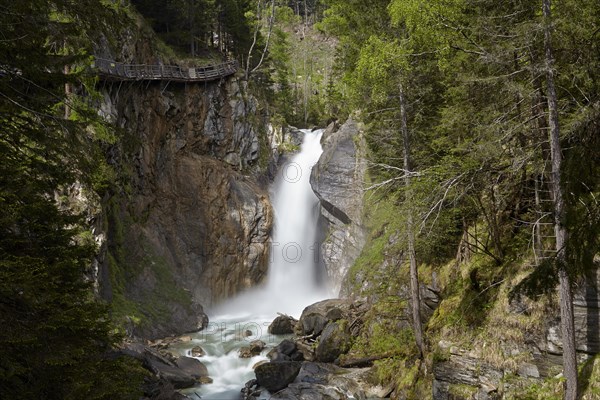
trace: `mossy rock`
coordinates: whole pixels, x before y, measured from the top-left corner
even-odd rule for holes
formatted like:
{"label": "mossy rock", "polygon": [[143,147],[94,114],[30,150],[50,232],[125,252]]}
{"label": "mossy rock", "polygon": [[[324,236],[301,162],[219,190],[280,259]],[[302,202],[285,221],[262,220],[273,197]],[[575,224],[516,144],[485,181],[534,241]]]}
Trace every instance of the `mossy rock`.
{"label": "mossy rock", "polygon": [[323,331],[318,345],[316,349],[316,360],[323,362],[333,362],[341,355],[345,353],[350,349],[352,342],[352,337],[348,328],[347,321],[342,320],[334,322],[330,322]]}

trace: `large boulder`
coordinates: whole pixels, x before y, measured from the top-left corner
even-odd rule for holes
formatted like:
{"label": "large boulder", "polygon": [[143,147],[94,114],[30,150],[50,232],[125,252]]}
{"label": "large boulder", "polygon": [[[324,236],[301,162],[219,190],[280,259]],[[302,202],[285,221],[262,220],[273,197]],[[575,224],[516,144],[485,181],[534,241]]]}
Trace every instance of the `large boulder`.
{"label": "large boulder", "polygon": [[321,334],[322,331],[329,322],[338,320],[344,317],[345,311],[349,311],[350,304],[347,300],[337,299],[330,299],[318,302],[305,308],[295,328],[296,334],[300,336],[312,335],[316,337]]}
{"label": "large boulder", "polygon": [[350,349],[352,341],[352,337],[348,328],[348,322],[344,320],[329,323],[322,332],[320,339],[315,352],[316,360],[322,362],[334,362],[340,355],[345,353]]}
{"label": "large boulder", "polygon": [[197,380],[208,376],[208,370],[206,366],[201,362],[197,359],[183,356],[175,360],[175,364],[180,370],[189,375],[193,377]]}
{"label": "large boulder", "polygon": [[300,370],[302,365],[302,362],[286,361],[279,362],[272,362],[256,366],[255,373],[258,384],[273,393],[281,390],[288,386],[292,382],[294,381]]}
{"label": "large boulder", "polygon": [[277,335],[282,334],[293,334],[295,325],[298,321],[291,317],[286,315],[280,315],[269,325],[268,329],[268,333]]}

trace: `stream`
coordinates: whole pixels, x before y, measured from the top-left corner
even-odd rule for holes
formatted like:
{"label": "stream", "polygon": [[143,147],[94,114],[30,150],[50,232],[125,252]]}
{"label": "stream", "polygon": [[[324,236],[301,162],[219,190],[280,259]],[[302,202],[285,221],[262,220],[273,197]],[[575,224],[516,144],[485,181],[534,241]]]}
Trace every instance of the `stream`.
{"label": "stream", "polygon": [[[199,358],[207,367],[213,383],[199,386],[182,392],[190,397],[211,400],[231,400],[240,398],[240,390],[247,381],[254,378],[253,367],[256,363],[268,359],[266,355],[272,348],[290,335],[272,335],[268,333],[268,326],[277,317],[277,313],[283,313],[298,319],[304,307],[328,297],[326,285],[319,281],[317,233],[317,223],[319,214],[318,201],[310,186],[310,175],[312,167],[318,160],[322,152],[320,141],[324,130],[302,130],[304,137],[300,151],[282,167],[273,185],[271,195],[275,218],[274,231],[271,246],[271,257],[267,281],[264,286],[252,289],[216,307],[210,315],[211,322],[205,330],[191,335],[193,341],[176,345],[172,349],[183,355],[191,356],[191,349],[196,346],[202,347],[207,355]],[[238,352],[241,347],[248,346],[252,340],[263,340],[267,345],[261,354],[250,358],[240,358]],[[270,396],[265,392],[257,399],[266,399]]]}

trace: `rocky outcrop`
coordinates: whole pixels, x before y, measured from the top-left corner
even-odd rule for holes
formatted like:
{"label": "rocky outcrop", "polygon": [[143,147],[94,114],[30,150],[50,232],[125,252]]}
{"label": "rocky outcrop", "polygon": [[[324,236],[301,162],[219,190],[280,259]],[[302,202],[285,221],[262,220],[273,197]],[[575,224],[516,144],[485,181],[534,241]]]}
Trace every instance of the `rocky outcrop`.
{"label": "rocky outcrop", "polygon": [[[244,390],[247,394],[246,399],[254,398],[264,389],[272,393],[270,399],[290,400],[294,399],[311,400],[345,400],[351,398],[359,399],[374,398],[384,398],[390,394],[391,389],[382,387],[373,383],[370,368],[344,369],[331,364],[313,362],[295,363],[293,371],[296,377],[285,385],[283,380],[275,387],[279,390],[274,391],[261,384],[264,380],[249,381],[246,386],[252,390]],[[257,367],[279,372],[271,372],[272,376],[282,376],[286,370],[291,368],[289,364],[279,363],[268,363]]]}
{"label": "rocky outcrop", "polygon": [[[557,317],[559,309],[545,314],[544,329],[538,332],[527,332],[523,341],[514,341],[508,340],[498,344],[501,354],[497,355],[503,362],[491,363],[485,353],[485,349],[466,350],[443,340],[438,346],[444,356],[434,362],[433,369],[433,398],[437,400],[458,399],[493,399],[510,398],[517,391],[543,379],[558,376],[562,370],[562,339],[560,333],[560,321]],[[598,290],[600,279],[600,269],[596,271],[574,290],[574,301],[576,340],[579,362],[583,362],[589,357],[598,353],[598,322],[600,318],[600,304]],[[517,297],[510,304],[510,312],[516,315],[526,315],[530,312],[528,303]],[[457,395],[457,387],[461,394]]]}
{"label": "rocky outcrop", "polygon": [[158,380],[167,382],[176,389],[187,388],[195,385],[202,381],[202,379],[208,377],[208,370],[201,362],[194,358],[184,357],[168,357],[160,353],[156,350],[138,343],[129,343],[124,346],[121,353],[141,361],[143,366],[154,374]]}
{"label": "rocky outcrop", "polygon": [[322,141],[323,153],[311,173],[311,185],[320,202],[321,220],[323,235],[320,239],[321,244],[322,258],[331,284],[336,293],[340,290],[342,281],[348,270],[360,253],[365,242],[362,217],[364,178],[366,167],[364,156],[365,147],[361,132],[357,124],[351,119],[338,129],[333,123],[324,132]]}
{"label": "rocky outcrop", "polygon": [[[253,123],[257,108],[256,100],[246,94],[242,83],[232,79],[218,83],[179,85],[172,82],[167,89],[159,83],[151,83],[144,88],[131,84],[105,89],[102,111],[107,120],[124,129],[124,137],[108,151],[110,165],[124,172],[129,194],[115,194],[107,200],[108,247],[101,263],[101,291],[104,298],[111,300],[122,298],[141,307],[136,317],[147,321],[135,327],[133,334],[149,337],[165,336],[172,333],[197,330],[205,326],[207,321],[200,306],[231,296],[262,281],[267,271],[268,242],[272,223],[272,216],[268,193],[259,186],[252,174],[258,162],[259,138]],[[154,310],[148,304],[154,301],[164,311]]]}

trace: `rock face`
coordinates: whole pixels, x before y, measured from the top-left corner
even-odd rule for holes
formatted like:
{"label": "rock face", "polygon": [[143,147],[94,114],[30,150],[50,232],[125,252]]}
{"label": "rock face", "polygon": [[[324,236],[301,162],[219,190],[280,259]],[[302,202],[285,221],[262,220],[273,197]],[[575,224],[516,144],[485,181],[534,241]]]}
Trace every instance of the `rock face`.
{"label": "rock face", "polygon": [[[108,151],[109,164],[124,176],[129,193],[113,195],[105,199],[107,243],[100,258],[100,292],[106,300],[123,300],[149,307],[134,316],[146,320],[146,324],[134,327],[130,333],[150,338],[197,330],[207,325],[201,306],[233,295],[262,281],[268,268],[268,241],[272,224],[272,213],[267,191],[258,184],[259,137],[256,126],[257,101],[245,93],[245,85],[233,78],[225,81],[202,84],[180,85],[172,82],[166,90],[160,83],[151,83],[143,88],[132,84],[105,88],[101,112],[106,119],[124,130],[124,137]],[[151,301],[159,303],[159,312],[152,311]]]}
{"label": "rock face", "polygon": [[364,156],[365,144],[360,130],[357,124],[351,119],[337,130],[334,124],[330,125],[324,133],[322,143],[324,151],[311,173],[311,185],[320,202],[321,223],[323,227],[323,235],[320,240],[321,244],[322,258],[330,281],[336,292],[340,289],[343,278],[355,259],[359,256],[366,239],[362,224],[362,217],[364,178],[366,167]]}

